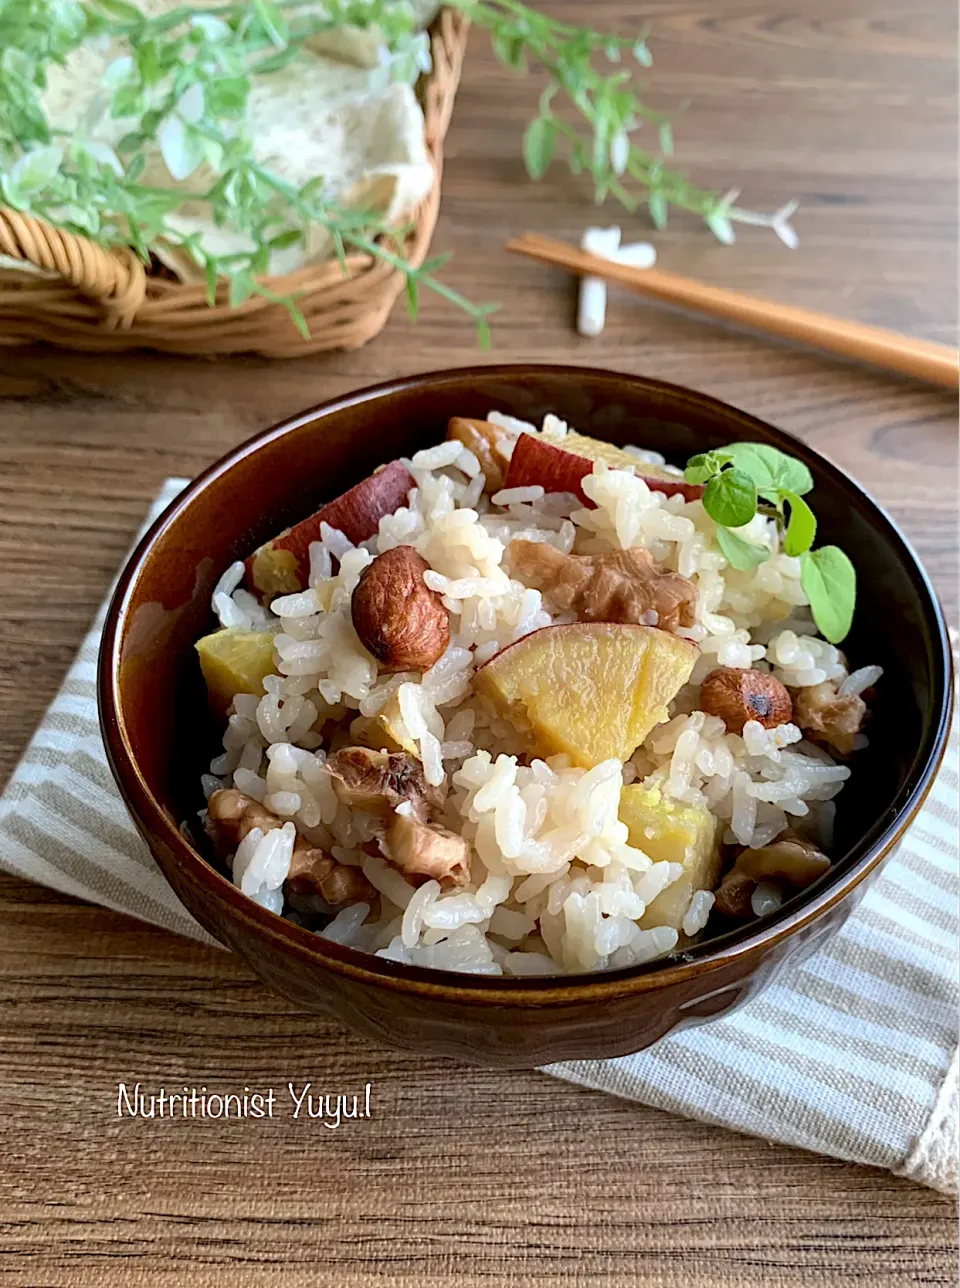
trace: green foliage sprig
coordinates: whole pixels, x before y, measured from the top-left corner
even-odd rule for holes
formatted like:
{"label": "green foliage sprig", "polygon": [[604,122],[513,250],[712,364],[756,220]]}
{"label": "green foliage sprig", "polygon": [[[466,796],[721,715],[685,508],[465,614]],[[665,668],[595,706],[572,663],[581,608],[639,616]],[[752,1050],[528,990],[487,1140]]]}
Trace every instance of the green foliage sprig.
{"label": "green foliage sprig", "polygon": [[[230,0],[204,9],[189,3],[150,18],[127,0],[0,0],[0,201],[101,243],[130,245],[145,259],[161,241],[187,253],[204,272],[211,304],[223,279],[234,307],[255,293],[284,304],[303,333],[307,327],[293,297],[276,297],[263,282],[272,251],[305,244],[311,227],[326,228],[341,264],[352,250],[382,258],[405,275],[409,310],[415,316],[421,287],[435,291],[472,317],[485,344],[492,305],[474,305],[435,276],[445,256],[414,267],[403,255],[404,228],[389,227],[375,210],[344,209],[319,177],[296,186],[257,161],[245,117],[254,79],[279,74],[302,54],[308,39],[346,27],[375,30],[387,53],[377,74],[383,81],[412,82],[430,66],[429,37],[416,29],[414,11],[401,0]],[[697,213],[721,241],[732,241],[736,222],[769,225],[790,246],[796,241],[788,223],[792,205],[769,217],[736,206],[736,192],[722,195],[698,188],[664,163],[673,148],[671,120],[642,103],[629,70],[595,67],[598,58],[613,66],[625,59],[647,69],[652,61],[645,37],[626,39],[555,21],[514,0],[450,0],[490,36],[497,58],[516,71],[539,63],[551,80],[522,144],[527,170],[536,179],[544,174],[562,145],[572,169],[592,176],[598,202],[611,195],[631,211],[645,203],[656,226],[664,227],[671,206]],[[119,40],[123,52],[112,62],[84,120],[72,134],[50,127],[41,103],[49,72],[87,42],[102,39]],[[240,235],[245,249],[218,255],[169,221],[185,201],[205,203],[216,226]],[[122,122],[126,131],[115,150],[96,138],[97,128],[106,115]],[[158,150],[178,189],[147,182],[148,161]],[[644,151],[633,139],[642,126],[656,134],[657,148]],[[580,116],[579,127],[554,110],[558,94]]]}
{"label": "green foliage sprig", "polygon": [[685,480],[692,484],[706,484],[701,503],[717,525],[717,542],[729,564],[745,572],[770,558],[770,548],[752,543],[739,532],[759,512],[775,520],[785,554],[801,558],[801,584],[809,600],[814,620],[823,637],[835,644],[845,638],[851,626],[856,596],[856,572],[846,553],[832,545],[812,550],[817,528],[815,516],[803,497],[813,489],[814,481],[807,465],[769,445],[745,441],[692,457],[685,468]]}

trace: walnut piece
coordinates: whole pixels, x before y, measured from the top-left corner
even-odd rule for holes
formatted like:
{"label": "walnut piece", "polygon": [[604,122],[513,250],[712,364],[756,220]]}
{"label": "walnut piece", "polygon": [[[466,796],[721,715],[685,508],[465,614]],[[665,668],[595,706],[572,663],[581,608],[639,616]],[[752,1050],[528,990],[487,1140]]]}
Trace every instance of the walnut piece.
{"label": "walnut piece", "polygon": [[667,630],[694,625],[698,589],[678,573],[663,571],[657,567],[648,551],[637,548],[594,555],[566,555],[547,543],[516,539],[507,547],[511,572],[525,584],[545,593],[559,609],[576,613],[579,620],[655,625]]}
{"label": "walnut piece", "polygon": [[[298,895],[318,893],[330,907],[370,900],[377,894],[360,869],[341,864],[320,848],[312,846],[306,838],[298,834],[295,841],[291,865],[286,881],[287,892]],[[232,853],[251,829],[259,828],[266,832],[282,826],[284,822],[256,800],[234,789],[223,789],[212,794],[208,801],[205,826],[220,856]]]}
{"label": "walnut piece", "polygon": [[503,488],[513,443],[518,435],[489,421],[455,417],[448,422],[447,439],[459,441],[476,456],[485,478],[485,491],[494,493]]}
{"label": "walnut piece", "polygon": [[708,674],[701,684],[700,705],[702,710],[723,720],[728,731],[741,735],[745,722],[756,721],[768,730],[789,722],[794,714],[788,689],[772,673],[755,670],[726,667],[719,667]]}
{"label": "walnut piece", "polygon": [[420,762],[407,753],[391,753],[359,747],[341,749],[325,763],[338,798],[350,807],[364,810],[384,821],[384,834],[379,846],[387,858],[405,874],[433,877],[448,885],[461,886],[470,879],[471,846],[467,840],[430,820],[443,806],[443,791],[426,783]]}
{"label": "walnut piece", "polygon": [[794,719],[800,728],[817,736],[816,740],[828,744],[843,756],[854,751],[856,739],[867,713],[866,702],[858,695],[840,696],[836,683],[824,680],[821,684],[793,689]]}
{"label": "walnut piece", "polygon": [[430,567],[419,553],[410,545],[399,545],[375,558],[362,573],[352,596],[351,613],[354,627],[361,642],[386,671],[421,671],[429,669],[444,653],[450,641],[449,615],[440,594],[426,586],[423,575]]}
{"label": "walnut piece", "polygon": [[429,809],[439,809],[442,804],[442,794],[439,789],[427,784],[421,763],[408,753],[379,751],[354,746],[343,748],[327,759],[325,767],[332,778],[334,789],[340,801],[351,808],[360,809],[381,818],[389,818],[400,803],[409,802],[418,816],[425,817]]}
{"label": "walnut piece", "polygon": [[787,829],[774,841],[764,847],[742,851],[716,891],[716,911],[722,915],[740,920],[750,919],[753,915],[751,900],[754,889],[762,881],[783,882],[797,890],[805,889],[829,869],[831,861],[811,842],[791,829]]}
{"label": "walnut piece", "polygon": [[287,896],[320,895],[329,906],[334,907],[362,902],[371,903],[377,894],[360,868],[340,863],[319,848],[306,846],[299,850],[296,846],[286,882]]}
{"label": "walnut piece", "polygon": [[436,824],[427,823],[411,813],[396,813],[386,835],[384,846],[385,854],[399,870],[409,875],[423,875],[453,886],[464,886],[470,879],[471,846],[466,839]]}

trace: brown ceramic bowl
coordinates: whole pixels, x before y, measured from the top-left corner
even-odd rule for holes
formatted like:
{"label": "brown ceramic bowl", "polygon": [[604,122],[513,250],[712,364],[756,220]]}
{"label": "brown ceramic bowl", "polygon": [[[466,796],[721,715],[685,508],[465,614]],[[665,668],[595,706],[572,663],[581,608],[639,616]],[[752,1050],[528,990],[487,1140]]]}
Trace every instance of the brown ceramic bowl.
{"label": "brown ceramic bowl", "polygon": [[[894,525],[857,484],[802,442],[729,406],[684,388],[606,371],[519,364],[417,376],[339,398],[253,438],[202,474],[160,517],[129,560],[107,616],[99,667],[100,712],[110,764],[132,815],[180,900],[209,932],[241,954],[266,984],[305,1010],[325,1012],[385,1043],[489,1065],[528,1066],[561,1059],[610,1057],[646,1047],[673,1029],[720,1015],[757,992],[788,962],[798,962],[842,924],[920,806],[945,747],[950,709],[950,652],[941,609],[917,560]],[[380,463],[441,440],[451,414],[481,417],[493,406],[537,423],[550,410],[594,436],[656,448],[680,464],[695,452],[741,438],[771,443],[803,459],[814,471],[821,540],[841,543],[857,566],[860,588],[855,627],[845,646],[854,661],[884,666],[870,729],[871,747],[860,755],[838,811],[835,863],[824,879],[766,920],[646,967],[551,979],[490,978],[407,967],[331,943],[262,909],[239,892],[177,829],[202,806],[198,777],[218,745],[218,732],[209,720],[193,642],[211,627],[210,593],[222,570],[260,543],[359,480]]]}

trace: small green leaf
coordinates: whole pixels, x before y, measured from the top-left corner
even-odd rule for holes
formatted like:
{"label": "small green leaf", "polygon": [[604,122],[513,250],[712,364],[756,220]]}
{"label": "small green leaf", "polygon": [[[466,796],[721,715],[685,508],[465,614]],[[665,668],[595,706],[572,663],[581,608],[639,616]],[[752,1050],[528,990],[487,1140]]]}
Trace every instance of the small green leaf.
{"label": "small green leaf", "polygon": [[215,172],[219,172],[223,161],[223,146],[215,139],[202,135],[198,139],[198,145],[206,162]]}
{"label": "small green leaf", "polygon": [[645,42],[639,39],[633,47],[633,56],[640,66],[646,68],[650,68],[653,64],[652,56]]}
{"label": "small green leaf", "polygon": [[136,50],[137,67],[144,86],[151,87],[159,81],[162,75],[162,70],[156,41],[148,40],[139,45]]}
{"label": "small green leaf", "polygon": [[726,216],[718,212],[713,212],[705,216],[705,222],[718,240],[725,245],[731,245],[735,242],[736,238],[732,223]]}
{"label": "small green leaf", "polygon": [[541,179],[548,169],[553,158],[556,142],[556,124],[552,117],[538,117],[531,121],[523,135],[523,155],[528,174],[535,180]]}
{"label": "small green leaf", "polygon": [[291,297],[283,297],[278,301],[286,307],[295,326],[302,339],[306,341],[311,340],[311,334],[309,326],[303,313],[295,303]]}
{"label": "small green leaf", "polygon": [[251,6],[268,38],[277,49],[285,49],[287,44],[283,16],[279,6],[266,0],[250,0]]}
{"label": "small green leaf", "polygon": [[131,76],[134,70],[134,62],[132,56],[124,55],[114,59],[100,76],[100,86],[110,89],[115,89]]}
{"label": "small green leaf", "polygon": [[207,258],[205,265],[205,278],[206,296],[207,302],[211,307],[215,305],[217,292],[218,276],[216,262],[213,258]]}
{"label": "small green leaf", "polygon": [[731,566],[740,571],[747,571],[770,558],[770,551],[766,547],[754,545],[729,528],[718,525],[716,532],[717,544]]}
{"label": "small green leaf", "polygon": [[672,129],[670,122],[665,121],[660,123],[658,130],[660,148],[663,153],[668,156],[672,155],[674,148]]}
{"label": "small green leaf", "polygon": [[220,19],[215,16],[201,13],[191,15],[190,22],[191,26],[201,31],[208,40],[214,41],[227,38],[231,35],[230,27]]}
{"label": "small green leaf", "polygon": [[760,491],[778,493],[789,491],[802,496],[813,489],[814,483],[809,469],[800,461],[767,444],[752,442],[741,442],[728,445],[724,450],[739,468],[750,474]]}
{"label": "small green leaf", "polygon": [[242,272],[231,277],[229,285],[229,304],[231,308],[238,308],[255,292],[256,284],[251,274]]}
{"label": "small green leaf", "polygon": [[172,177],[179,182],[188,178],[204,158],[202,142],[176,114],[170,114],[162,124],[158,132],[157,139],[164,162]]}
{"label": "small green leaf", "polygon": [[518,71],[526,71],[526,62],[525,53],[526,43],[523,38],[510,32],[501,32],[493,31],[491,38],[491,43],[495,54],[499,61],[511,70]]}
{"label": "small green leaf", "polygon": [[143,15],[137,7],[124,1],[126,0],[97,0],[97,7],[111,17],[124,22],[140,24],[144,21]]}
{"label": "small green leaf", "polygon": [[725,469],[708,483],[702,499],[704,508],[710,517],[723,526],[737,528],[749,522],[757,511],[757,490],[753,480],[748,474],[734,467]]}
{"label": "small green leaf", "polygon": [[303,243],[303,235],[301,231],[297,229],[289,229],[271,238],[269,242],[269,248],[274,251],[279,250],[286,249]]}
{"label": "small green leaf", "polygon": [[11,167],[10,178],[19,193],[27,195],[41,191],[58,173],[63,159],[63,150],[57,145],[48,145],[26,151]]}
{"label": "small green leaf", "polygon": [[416,321],[418,316],[419,304],[418,283],[416,278],[412,273],[407,276],[405,286],[408,313],[412,321]]}
{"label": "small green leaf", "polygon": [[630,152],[630,143],[628,133],[621,128],[613,136],[610,142],[610,165],[616,175],[623,175],[628,164]]}
{"label": "small green leaf", "polygon": [[811,509],[799,495],[791,491],[784,491],[782,495],[789,508],[789,520],[784,539],[784,552],[789,556],[799,556],[811,548],[816,535],[816,519]]}
{"label": "small green leaf", "polygon": [[207,105],[211,116],[234,115],[241,114],[245,109],[250,89],[250,80],[245,77],[221,77],[210,84],[206,90]]}
{"label": "small green leaf", "polygon": [[684,474],[685,481],[691,484],[698,484],[705,483],[720,472],[722,463],[713,451],[695,455],[688,461]]}
{"label": "small green leaf", "polygon": [[647,199],[648,207],[652,222],[659,231],[666,228],[668,220],[668,204],[666,199],[659,190],[651,190]]}
{"label": "small green leaf", "polygon": [[197,124],[204,116],[204,88],[199,82],[193,82],[178,101],[176,110],[181,119],[189,124]]}
{"label": "small green leaf", "polygon": [[443,252],[443,253],[425,260],[421,266],[421,272],[425,274],[435,273],[449,262],[452,257],[452,252]]}
{"label": "small green leaf", "polygon": [[834,645],[840,643],[848,634],[852,621],[856,596],[856,574],[850,559],[836,546],[826,546],[814,551],[808,551],[801,556],[801,585],[808,598],[815,623],[823,636]]}

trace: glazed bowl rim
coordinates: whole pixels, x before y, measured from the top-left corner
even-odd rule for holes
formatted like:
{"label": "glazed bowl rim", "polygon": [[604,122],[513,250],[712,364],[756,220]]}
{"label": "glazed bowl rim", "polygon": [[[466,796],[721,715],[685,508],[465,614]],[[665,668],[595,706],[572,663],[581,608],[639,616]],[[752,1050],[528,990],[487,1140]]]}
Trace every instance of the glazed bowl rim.
{"label": "glazed bowl rim", "polygon": [[[101,728],[109,764],[130,812],[145,835],[158,836],[214,902],[225,906],[232,919],[273,941],[278,950],[294,954],[341,975],[401,993],[439,996],[472,1004],[544,1006],[594,1000],[670,987],[747,957],[761,957],[771,947],[815,921],[850,894],[900,841],[929,791],[946,749],[952,708],[952,655],[943,611],[926,572],[906,538],[883,508],[854,480],[815,449],[784,430],[709,395],[680,385],[607,369],[548,363],[513,363],[421,373],[378,383],[325,401],[253,435],[216,460],[185,487],[148,528],[124,566],[107,610],[98,662],[97,689]],[[424,386],[456,385],[480,375],[486,378],[589,377],[593,383],[626,383],[667,394],[677,407],[684,402],[758,426],[833,480],[897,551],[919,593],[931,638],[932,694],[937,714],[909,771],[890,822],[878,819],[851,850],[862,852],[837,879],[795,897],[756,930],[735,931],[684,950],[665,960],[602,972],[540,977],[481,976],[402,964],[338,944],[271,913],[243,894],[187,841],[152,792],[138,766],[124,721],[119,672],[120,652],[134,591],[157,543],[214,481],[229,473],[238,462],[300,427],[355,406]]]}

